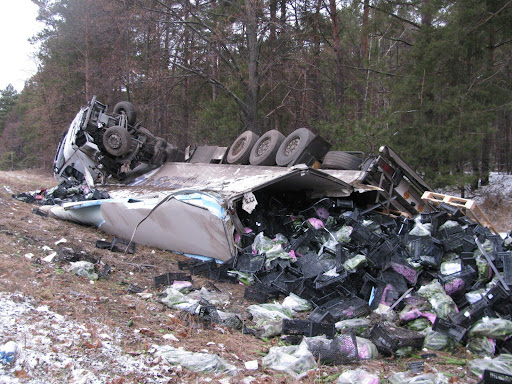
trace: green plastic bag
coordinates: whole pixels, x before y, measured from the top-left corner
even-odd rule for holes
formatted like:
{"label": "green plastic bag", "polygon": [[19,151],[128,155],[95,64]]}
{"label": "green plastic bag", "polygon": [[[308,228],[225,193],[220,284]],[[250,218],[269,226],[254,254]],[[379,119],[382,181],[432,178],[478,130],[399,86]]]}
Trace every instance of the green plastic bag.
{"label": "green plastic bag", "polygon": [[469,337],[485,337],[497,339],[502,340],[506,339],[512,335],[512,321],[504,319],[484,317],[474,324],[474,325],[469,332]]}
{"label": "green plastic bag", "polygon": [[494,339],[484,337],[472,338],[468,341],[466,348],[478,356],[483,357],[494,357],[496,345],[496,343]]}
{"label": "green plastic bag", "polygon": [[433,281],[429,284],[421,287],[418,291],[418,295],[427,299],[431,304],[434,311],[436,315],[443,319],[447,319],[450,314],[455,315],[458,311],[455,303],[451,297],[446,294],[444,289],[442,285],[437,281]]}
{"label": "green plastic bag", "polygon": [[471,372],[472,373],[480,378],[482,378],[484,370],[488,369],[496,372],[503,373],[509,375],[512,371],[512,354],[502,354],[497,357],[493,359],[484,358],[482,359],[476,359],[468,362],[468,367]]}

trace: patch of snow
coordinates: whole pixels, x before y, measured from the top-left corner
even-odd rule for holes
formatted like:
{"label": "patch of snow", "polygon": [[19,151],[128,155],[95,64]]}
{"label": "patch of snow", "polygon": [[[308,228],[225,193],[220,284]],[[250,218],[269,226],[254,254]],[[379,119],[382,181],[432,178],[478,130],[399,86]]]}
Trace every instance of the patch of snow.
{"label": "patch of snow", "polygon": [[[123,352],[121,347],[123,339],[121,335],[101,324],[94,324],[101,341],[94,340],[88,325],[67,319],[63,316],[54,312],[46,306],[35,307],[28,298],[18,294],[0,292],[0,345],[13,340],[17,345],[17,352],[14,362],[9,365],[0,364],[0,383],[5,384],[23,383],[34,384],[43,384],[65,382],[75,384],[100,384],[128,375],[144,378],[144,383],[165,383],[169,382],[168,366],[164,364],[154,364],[152,356],[147,354],[133,357]],[[15,374],[24,371],[29,378],[19,377]],[[88,344],[93,346],[83,348]]]}

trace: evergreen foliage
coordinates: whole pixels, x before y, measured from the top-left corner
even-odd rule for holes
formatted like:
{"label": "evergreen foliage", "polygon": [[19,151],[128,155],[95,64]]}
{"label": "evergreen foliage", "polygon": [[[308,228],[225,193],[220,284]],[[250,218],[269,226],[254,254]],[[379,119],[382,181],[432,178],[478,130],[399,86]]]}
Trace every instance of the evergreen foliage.
{"label": "evergreen foliage", "polygon": [[51,166],[54,150],[77,110],[93,96],[111,105],[121,100],[129,100],[135,104],[145,125],[158,135],[183,148],[188,144],[228,146],[243,130],[250,129],[260,134],[278,128],[285,135],[300,127],[306,127],[328,139],[335,149],[376,153],[380,145],[389,144],[435,186],[485,183],[489,170],[512,171],[511,135],[512,131],[512,4],[506,0],[428,0],[405,2],[382,0],[343,1],[327,0],[237,0],[233,1],[147,0],[33,0],[39,7],[39,19],[47,26],[34,40],[41,42],[39,70],[18,95],[7,89],[1,91],[0,106],[1,162],[13,166]]}

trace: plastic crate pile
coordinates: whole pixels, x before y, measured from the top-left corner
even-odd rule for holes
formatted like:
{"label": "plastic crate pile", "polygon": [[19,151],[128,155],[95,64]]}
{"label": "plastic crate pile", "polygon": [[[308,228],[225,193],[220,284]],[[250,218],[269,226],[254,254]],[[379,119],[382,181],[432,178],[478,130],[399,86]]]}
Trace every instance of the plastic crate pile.
{"label": "plastic crate pile", "polygon": [[[343,320],[369,316],[374,310],[391,307],[399,312],[410,301],[406,296],[427,302],[415,292],[421,287],[433,281],[438,281],[457,306],[458,313],[434,317],[433,329],[446,335],[457,343],[467,340],[467,332],[474,323],[485,316],[508,319],[512,317],[512,303],[508,284],[512,284],[512,255],[509,236],[504,240],[451,207],[441,205],[438,211],[423,214],[415,219],[385,215],[372,211],[366,212],[352,201],[344,199],[322,199],[301,210],[294,201],[287,205],[272,199],[264,200],[259,209],[242,220],[249,229],[241,237],[242,251],[230,263],[234,269],[250,276],[255,282],[246,288],[245,299],[262,303],[274,300],[292,292],[312,303],[315,309],[308,316],[309,325],[302,320],[287,321],[283,327],[283,333],[313,336],[321,332],[331,335],[332,331],[327,325]],[[424,336],[417,332],[405,329],[406,321],[397,326],[377,324],[367,332],[382,353],[390,354],[405,346],[422,348]],[[261,239],[263,235],[268,239],[278,240],[262,246]],[[484,259],[477,242],[482,244],[489,259]],[[276,248],[280,248],[280,257],[275,258]],[[481,298],[474,300],[475,292],[480,292]]]}
{"label": "plastic crate pile", "polygon": [[[321,335],[334,340],[341,336],[335,332],[334,324],[342,320],[369,317],[375,310],[381,313],[404,312],[409,306],[415,313],[426,312],[433,331],[443,334],[454,342],[463,343],[468,340],[468,332],[474,324],[485,316],[510,320],[512,316],[512,303],[508,285],[512,283],[512,240],[510,236],[504,239],[474,222],[457,210],[441,205],[438,211],[423,214],[415,219],[385,215],[372,211],[365,211],[352,200],[326,198],[316,201],[302,201],[291,196],[282,196],[280,200],[258,196],[258,209],[241,219],[247,229],[239,237],[240,251],[237,256],[220,266],[212,261],[191,263],[181,268],[188,268],[192,274],[200,274],[217,280],[234,282],[244,276],[244,282],[251,281],[245,291],[245,299],[260,303],[272,302],[293,292],[314,305],[307,319],[283,321],[283,334],[291,335],[296,339]],[[425,334],[407,328],[409,322],[421,315],[410,317],[405,316],[393,324],[384,324],[376,316],[364,335],[374,342],[381,353],[391,355],[404,348],[422,348]],[[420,288],[431,285],[435,281],[456,310],[445,312],[434,307]],[[331,343],[317,354],[325,360],[344,361],[352,356],[330,356]],[[497,343],[497,352],[512,352],[509,338]],[[161,276],[167,283],[177,276]]]}

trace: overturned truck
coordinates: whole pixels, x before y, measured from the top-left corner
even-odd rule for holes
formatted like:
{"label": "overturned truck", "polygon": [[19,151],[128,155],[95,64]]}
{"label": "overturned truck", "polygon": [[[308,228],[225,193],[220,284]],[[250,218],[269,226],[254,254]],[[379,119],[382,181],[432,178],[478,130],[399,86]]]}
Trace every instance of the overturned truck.
{"label": "overturned truck", "polygon": [[205,256],[225,261],[237,253],[236,235],[245,233],[243,216],[250,216],[257,204],[283,196],[293,196],[298,206],[309,205],[322,198],[354,201],[365,208],[411,216],[430,211],[434,206],[422,200],[422,194],[432,188],[392,150],[384,145],[377,155],[365,157],[361,152],[329,151],[330,145],[321,137],[304,128],[298,129],[286,137],[276,130],[269,131],[260,137],[250,131],[243,132],[230,147],[204,146],[190,146],[182,150],[154,135],[137,121],[135,109],[130,102],[117,103],[112,112],[94,97],[75,117],[59,146],[54,164],[55,177],[61,182],[73,178],[87,184],[91,187],[100,185],[110,189],[111,199],[66,204],[54,209],[54,213],[67,218],[96,225],[106,232],[130,239],[138,243],[154,245],[168,250]]}

